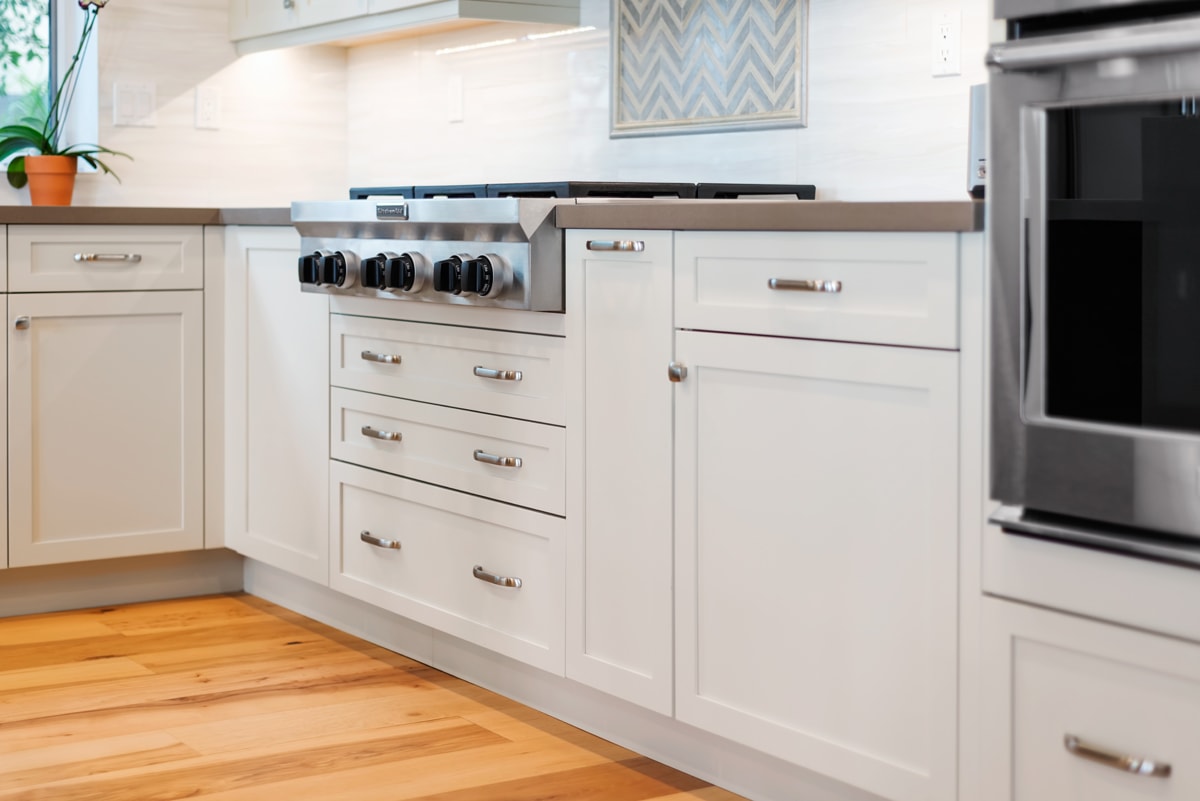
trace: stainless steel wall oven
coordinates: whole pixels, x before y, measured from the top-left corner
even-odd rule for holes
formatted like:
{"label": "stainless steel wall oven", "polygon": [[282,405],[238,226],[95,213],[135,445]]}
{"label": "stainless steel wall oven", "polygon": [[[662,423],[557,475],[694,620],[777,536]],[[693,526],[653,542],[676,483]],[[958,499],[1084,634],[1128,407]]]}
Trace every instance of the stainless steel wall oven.
{"label": "stainless steel wall oven", "polygon": [[995,0],[996,15],[1007,20],[1008,38],[988,53],[990,118],[989,234],[992,277],[992,497],[1005,504],[994,519],[1010,532],[1072,541],[1175,561],[1200,562],[1200,3],[1135,0]]}

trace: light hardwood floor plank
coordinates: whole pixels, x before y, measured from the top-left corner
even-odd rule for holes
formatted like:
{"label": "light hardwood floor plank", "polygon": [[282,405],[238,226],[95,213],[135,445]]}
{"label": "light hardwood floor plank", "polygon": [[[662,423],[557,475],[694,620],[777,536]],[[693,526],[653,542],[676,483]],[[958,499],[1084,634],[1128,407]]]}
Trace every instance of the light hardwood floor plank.
{"label": "light hardwood floor plank", "polygon": [[246,801],[279,798],[301,801],[600,801],[738,801],[738,797],[495,694],[251,596],[234,594],[0,620],[0,749],[0,801],[166,801],[192,797],[208,801]]}

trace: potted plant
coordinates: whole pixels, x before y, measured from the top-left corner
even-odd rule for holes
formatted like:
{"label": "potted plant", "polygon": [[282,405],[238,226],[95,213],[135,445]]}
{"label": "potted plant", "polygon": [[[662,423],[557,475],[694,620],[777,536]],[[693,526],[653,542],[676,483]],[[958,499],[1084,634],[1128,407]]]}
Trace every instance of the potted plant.
{"label": "potted plant", "polygon": [[6,170],[9,184],[19,189],[29,183],[32,203],[36,205],[70,205],[78,159],[82,159],[95,168],[120,179],[97,155],[102,154],[130,157],[126,154],[96,144],[84,143],[67,144],[62,141],[63,130],[77,86],[81,61],[92,36],[99,11],[109,0],[77,0],[86,17],[79,42],[70,62],[55,92],[52,103],[43,115],[23,118],[21,122],[0,127],[0,160],[14,155]]}

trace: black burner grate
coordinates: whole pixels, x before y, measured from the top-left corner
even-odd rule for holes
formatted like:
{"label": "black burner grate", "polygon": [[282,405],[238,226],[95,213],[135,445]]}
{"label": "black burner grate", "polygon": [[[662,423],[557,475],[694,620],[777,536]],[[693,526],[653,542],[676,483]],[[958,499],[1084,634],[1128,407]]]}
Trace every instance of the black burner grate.
{"label": "black burner grate", "polygon": [[583,198],[679,198],[734,199],[761,196],[793,196],[799,199],[815,199],[815,185],[714,183],[604,182],[583,182],[565,181],[557,182],[413,186],[394,186],[356,187],[350,189],[350,198],[356,200],[378,196],[399,197],[412,199],[510,197]]}

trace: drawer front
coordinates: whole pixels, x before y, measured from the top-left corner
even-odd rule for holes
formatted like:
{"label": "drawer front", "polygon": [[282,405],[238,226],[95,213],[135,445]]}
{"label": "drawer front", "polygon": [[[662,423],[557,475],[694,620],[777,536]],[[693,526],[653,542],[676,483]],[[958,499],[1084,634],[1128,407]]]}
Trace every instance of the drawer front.
{"label": "drawer front", "polygon": [[336,386],[562,426],[565,420],[563,381],[565,348],[563,338],[380,319],[331,315],[331,383]]}
{"label": "drawer front", "polygon": [[[337,462],[331,463],[331,587],[441,631],[557,674],[563,675],[564,525],[563,519]],[[520,579],[520,587],[502,586],[475,575],[476,565],[494,576]],[[393,549],[363,541],[362,533],[400,545]]]}
{"label": "drawer front", "polygon": [[15,292],[89,291],[193,289],[203,289],[203,228],[199,226],[71,226],[13,225],[8,230],[9,290]]}
{"label": "drawer front", "polygon": [[[1001,727],[985,720],[985,730],[995,731],[996,745],[1011,743],[1011,766],[998,768],[996,778],[1011,776],[1012,787],[996,796],[1007,801],[1061,801],[1075,798],[1090,801],[1193,801],[1200,797],[1200,646],[1112,626],[997,601],[991,604],[1009,606],[1000,617],[1010,624],[1003,648],[1010,654],[1011,678],[998,677],[988,697],[1003,696],[1011,686],[1011,737],[1005,737]],[[1170,776],[1138,775],[1115,763],[1126,756],[1170,766]],[[1085,757],[1083,751],[1091,746],[1100,760]],[[1067,737],[1078,738],[1073,751],[1067,747]]]}
{"label": "drawer front", "polygon": [[[953,233],[825,232],[681,232],[676,234],[676,325],[680,328],[952,349],[957,347],[958,235]],[[813,282],[836,291],[812,291]]]}
{"label": "drawer front", "polygon": [[564,428],[367,393],[335,388],[331,392],[331,457],[561,516],[565,513],[565,439]]}

